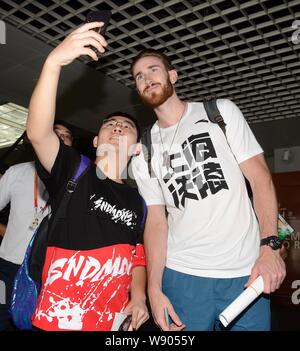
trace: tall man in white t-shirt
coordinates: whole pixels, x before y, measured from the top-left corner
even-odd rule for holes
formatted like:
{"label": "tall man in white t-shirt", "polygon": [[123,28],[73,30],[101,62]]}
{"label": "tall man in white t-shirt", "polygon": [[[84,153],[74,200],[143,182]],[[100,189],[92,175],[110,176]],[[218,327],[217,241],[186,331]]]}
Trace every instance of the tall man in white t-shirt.
{"label": "tall man in white t-shirt", "polygon": [[[1,243],[0,250],[0,279],[1,287],[5,286],[5,290],[0,292],[3,295],[0,304],[0,330],[7,330],[14,329],[11,320],[8,308],[9,307],[14,278],[24,258],[27,247],[35,229],[33,222],[40,223],[42,219],[48,212],[47,199],[48,201],[48,195],[42,182],[38,177],[36,172],[34,162],[27,162],[11,166],[0,179],[0,211],[10,202],[10,212],[5,234]],[[54,126],[54,131],[65,144],[71,146],[73,141],[72,133],[68,124],[62,121],[57,121]]]}
{"label": "tall man in white t-shirt", "polygon": [[[179,100],[174,88],[177,78],[177,74],[168,57],[152,49],[145,49],[134,59],[131,67],[137,90],[144,103],[154,109],[157,119],[151,130],[152,145],[154,150],[151,161],[154,177],[150,177],[143,153],[133,160],[133,171],[141,194],[147,203],[148,211],[145,233],[148,279],[148,291],[154,319],[162,330],[217,330],[221,328],[218,316],[236,297],[261,274],[264,281],[264,292],[268,294],[278,289],[285,276],[285,266],[278,251],[271,248],[272,237],[277,235],[277,201],[270,174],[265,162],[263,153],[238,107],[231,100],[221,99],[216,102],[226,124],[226,137],[218,125],[210,122],[202,104]],[[229,330],[270,330],[270,308],[267,296],[260,296],[252,306],[229,325]],[[244,176],[249,180],[253,193],[255,213],[247,194]],[[172,323],[168,328],[164,311],[168,311]],[[266,239],[260,244],[262,237]]]}

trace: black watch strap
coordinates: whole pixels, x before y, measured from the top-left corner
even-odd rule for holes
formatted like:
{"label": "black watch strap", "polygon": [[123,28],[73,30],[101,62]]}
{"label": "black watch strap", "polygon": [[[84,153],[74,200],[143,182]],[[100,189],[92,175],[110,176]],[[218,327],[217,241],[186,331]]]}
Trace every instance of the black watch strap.
{"label": "black watch strap", "polygon": [[274,250],[280,249],[282,245],[282,243],[278,237],[279,236],[273,235],[272,235],[265,238],[261,239],[260,246],[268,245],[269,246]]}

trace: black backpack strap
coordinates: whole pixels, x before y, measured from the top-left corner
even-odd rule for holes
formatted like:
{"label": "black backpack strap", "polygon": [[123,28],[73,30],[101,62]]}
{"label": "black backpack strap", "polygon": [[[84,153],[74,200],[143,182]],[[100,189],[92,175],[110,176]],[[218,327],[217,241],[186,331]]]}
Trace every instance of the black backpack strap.
{"label": "black backpack strap", "polygon": [[74,192],[75,189],[79,179],[88,168],[91,162],[89,158],[81,154],[80,157],[80,162],[73,175],[72,178],[68,181],[67,186],[66,188],[68,193],[70,193]]}
{"label": "black backpack strap", "polygon": [[213,96],[206,96],[208,97],[204,97],[204,101],[203,102],[205,110],[209,119],[212,123],[217,123],[222,130],[226,138],[226,123],[225,123],[223,118],[221,115],[219,110],[217,106],[217,99]]}
{"label": "black backpack strap", "polygon": [[83,175],[87,170],[91,162],[86,156],[81,155],[79,164],[76,167],[74,173],[72,177],[65,188],[63,197],[59,205],[57,211],[53,215],[53,220],[50,226],[49,223],[49,214],[45,217],[43,219],[39,226],[36,230],[33,236],[27,249],[25,258],[22,265],[23,265],[26,259],[25,267],[29,272],[30,276],[40,287],[43,266],[44,264],[47,247],[49,240],[53,233],[59,218],[64,218],[66,209],[73,192],[75,189],[78,182]]}
{"label": "black backpack strap", "polygon": [[80,179],[81,179],[88,169],[91,163],[91,160],[87,157],[83,155],[80,155],[80,161],[74,172],[73,176],[72,177],[68,182],[66,186],[66,191],[65,189],[64,194],[56,212],[54,215],[54,218],[49,230],[47,240],[49,241],[50,237],[56,226],[57,222],[59,218],[65,218],[66,214],[66,210],[70,200],[71,196],[75,189]]}
{"label": "black backpack strap", "polygon": [[152,173],[151,161],[153,150],[151,138],[151,133],[152,125],[147,127],[146,127],[143,132],[141,137],[142,151],[143,149],[144,158],[147,164],[148,168],[148,172],[151,178],[153,171]]}

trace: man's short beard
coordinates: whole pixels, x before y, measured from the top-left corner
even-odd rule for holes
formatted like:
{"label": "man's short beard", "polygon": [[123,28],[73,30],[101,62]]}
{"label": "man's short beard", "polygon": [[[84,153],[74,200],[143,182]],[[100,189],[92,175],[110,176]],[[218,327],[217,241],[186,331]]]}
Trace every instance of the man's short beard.
{"label": "man's short beard", "polygon": [[171,97],[174,91],[174,88],[168,77],[166,84],[165,83],[162,87],[162,92],[158,94],[158,93],[153,92],[150,96],[146,96],[142,94],[140,94],[143,103],[147,106],[153,109],[157,108],[158,107],[164,103],[170,97]]}

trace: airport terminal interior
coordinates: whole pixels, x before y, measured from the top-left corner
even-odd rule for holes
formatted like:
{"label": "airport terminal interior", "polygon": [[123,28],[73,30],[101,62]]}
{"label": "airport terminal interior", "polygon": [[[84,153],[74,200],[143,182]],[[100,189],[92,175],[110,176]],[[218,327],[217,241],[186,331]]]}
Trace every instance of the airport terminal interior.
{"label": "airport terminal interior", "polygon": [[[108,42],[107,50],[96,63],[84,55],[63,69],[57,97],[57,117],[70,124],[74,132],[74,146],[93,159],[95,150],[90,146],[104,116],[113,111],[124,111],[133,115],[145,127],[155,122],[155,113],[141,102],[130,73],[130,65],[133,58],[144,48],[152,48],[163,52],[169,56],[174,67],[178,72],[177,93],[181,100],[201,102],[207,96],[230,99],[238,105],[263,150],[277,193],[279,213],[291,229],[289,235],[285,237],[282,253],[286,263],[287,275],[281,287],[270,295],[272,314],[272,331],[291,331],[300,330],[300,64],[300,0],[138,0],[134,1],[114,0],[101,1],[75,0],[0,0],[0,161],[8,166],[33,160],[33,151],[25,136],[25,132],[29,101],[46,56],[73,30],[83,24],[88,13],[93,10],[110,10],[112,14],[105,36]],[[146,331],[158,330],[151,318],[141,329]]]}

